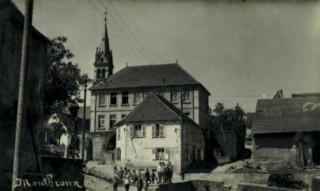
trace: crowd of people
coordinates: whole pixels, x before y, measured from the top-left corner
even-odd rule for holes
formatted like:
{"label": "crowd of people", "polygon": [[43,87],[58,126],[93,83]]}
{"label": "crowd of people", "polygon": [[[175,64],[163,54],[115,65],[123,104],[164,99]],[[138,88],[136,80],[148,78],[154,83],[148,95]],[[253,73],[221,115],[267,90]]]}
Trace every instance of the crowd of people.
{"label": "crowd of people", "polygon": [[114,175],[115,175],[113,179],[113,191],[117,191],[118,186],[121,182],[125,187],[125,190],[128,191],[131,185],[136,186],[138,191],[143,191],[141,190],[147,191],[150,184],[156,184],[171,183],[172,176],[173,172],[173,166],[170,161],[166,164],[163,162],[159,162],[157,169],[152,169],[151,172],[148,168],[144,171],[143,169],[137,170],[131,170],[125,167],[123,169],[121,166],[119,170],[117,167],[114,167]]}

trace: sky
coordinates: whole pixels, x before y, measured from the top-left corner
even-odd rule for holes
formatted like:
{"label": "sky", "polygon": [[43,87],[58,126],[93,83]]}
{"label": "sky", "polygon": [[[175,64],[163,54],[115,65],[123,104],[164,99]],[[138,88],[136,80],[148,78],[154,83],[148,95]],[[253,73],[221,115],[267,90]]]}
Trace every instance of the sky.
{"label": "sky", "polygon": [[[34,0],[33,24],[41,33],[50,38],[58,36],[65,36],[69,38],[66,45],[75,55],[73,62],[78,64],[83,73],[88,73],[89,77],[93,78],[95,49],[100,45],[103,31],[105,6],[107,10],[108,25],[110,45],[113,52],[115,72],[125,67],[127,62],[129,66],[174,63],[178,60],[179,64],[208,89],[211,94],[209,104],[213,109],[217,102],[223,102],[227,109],[233,107],[238,103],[246,112],[254,112],[258,99],[271,99],[278,90],[283,89],[285,97],[290,97],[292,93],[303,93],[320,92],[320,27],[320,5],[319,1],[285,0],[248,0],[244,1],[240,0],[147,0]],[[20,10],[24,13],[24,0],[12,0]]]}

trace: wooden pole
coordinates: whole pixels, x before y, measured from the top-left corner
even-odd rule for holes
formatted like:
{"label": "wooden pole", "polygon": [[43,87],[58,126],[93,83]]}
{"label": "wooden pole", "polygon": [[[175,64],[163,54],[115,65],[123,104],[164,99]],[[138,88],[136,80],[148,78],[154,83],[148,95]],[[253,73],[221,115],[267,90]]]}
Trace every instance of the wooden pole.
{"label": "wooden pole", "polygon": [[24,24],[22,44],[21,61],[20,72],[19,87],[18,100],[17,117],[15,137],[14,158],[13,164],[12,187],[12,191],[18,190],[15,184],[17,178],[21,178],[20,166],[21,142],[21,131],[23,127],[26,123],[25,124],[26,104],[26,91],[28,64],[28,56],[30,34],[32,23],[33,0],[25,0],[25,13]]}
{"label": "wooden pole", "polygon": [[181,146],[181,177],[183,181],[184,179],[184,175],[185,171],[184,162],[186,153],[184,151],[185,147],[184,138],[183,117],[183,89],[181,89],[180,92],[180,105],[181,117],[180,115],[181,119],[181,130],[180,134]]}
{"label": "wooden pole", "polygon": [[83,116],[82,131],[82,152],[81,157],[83,161],[83,165],[85,162],[84,156],[85,146],[85,127],[86,111],[86,99],[87,83],[87,79],[85,79],[84,90],[84,103]]}

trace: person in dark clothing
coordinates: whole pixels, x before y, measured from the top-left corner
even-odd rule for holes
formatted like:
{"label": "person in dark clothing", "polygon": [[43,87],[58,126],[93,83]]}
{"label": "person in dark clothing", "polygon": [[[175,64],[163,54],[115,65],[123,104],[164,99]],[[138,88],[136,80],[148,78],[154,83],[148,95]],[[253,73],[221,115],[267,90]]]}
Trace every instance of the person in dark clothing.
{"label": "person in dark clothing", "polygon": [[124,171],[123,173],[123,169],[122,166],[118,172],[118,176],[120,180],[121,179],[123,178]]}
{"label": "person in dark clothing", "polygon": [[117,191],[118,185],[118,180],[117,176],[114,176],[113,181],[113,191]]}
{"label": "person in dark clothing", "polygon": [[168,171],[168,182],[171,183],[172,183],[173,169],[173,167],[170,161],[167,163]]}
{"label": "person in dark clothing", "polygon": [[114,166],[114,174],[117,175],[118,174],[118,170],[116,166]]}
{"label": "person in dark clothing", "polygon": [[151,177],[151,183],[154,184],[156,176],[154,170],[152,170]]}
{"label": "person in dark clothing", "polygon": [[169,181],[168,182],[169,178],[169,174],[171,172],[169,172],[170,170],[167,165],[164,169],[163,175],[164,181],[164,183],[168,183]]}
{"label": "person in dark clothing", "polygon": [[147,182],[150,182],[150,173],[148,168],[147,167],[145,174],[145,178]]}
{"label": "person in dark clothing", "polygon": [[142,191],[143,187],[143,181],[141,177],[138,177],[138,179],[136,183],[137,185],[137,191]]}

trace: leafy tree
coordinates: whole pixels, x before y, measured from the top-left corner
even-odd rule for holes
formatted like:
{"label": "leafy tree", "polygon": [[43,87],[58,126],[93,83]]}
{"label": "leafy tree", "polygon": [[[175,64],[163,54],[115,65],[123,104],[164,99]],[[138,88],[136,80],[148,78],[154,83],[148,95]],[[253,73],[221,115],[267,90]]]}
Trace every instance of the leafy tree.
{"label": "leafy tree", "polygon": [[215,105],[215,108],[213,110],[215,113],[219,115],[220,114],[224,111],[225,107],[224,107],[223,103],[219,102]]}
{"label": "leafy tree", "polygon": [[232,130],[232,129],[237,131],[241,136],[245,136],[245,117],[246,115],[243,109],[239,106],[238,105],[233,108],[221,110],[221,104],[223,107],[223,104],[218,103],[215,109],[218,108],[219,108],[221,112],[214,116],[213,122],[211,122],[212,125],[215,130],[219,129],[221,126],[225,128],[225,129]]}
{"label": "leafy tree", "polygon": [[71,60],[74,56],[69,49],[65,48],[65,43],[67,42],[67,38],[63,36],[59,36],[50,40],[50,44],[48,48],[48,62],[46,74],[45,78],[44,101],[44,107],[46,112],[49,113],[55,111],[61,111],[67,108],[73,107],[77,107],[79,103],[84,102],[79,96],[80,91],[86,80],[88,80],[88,75],[82,74],[77,64],[73,64]]}

